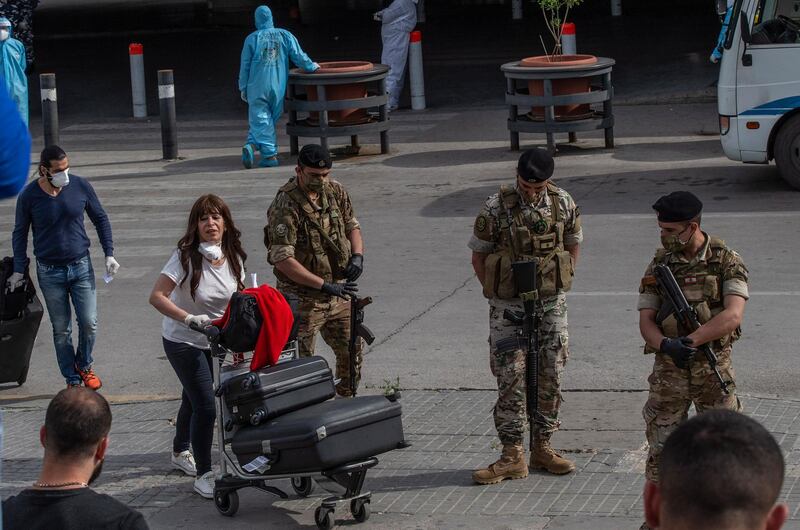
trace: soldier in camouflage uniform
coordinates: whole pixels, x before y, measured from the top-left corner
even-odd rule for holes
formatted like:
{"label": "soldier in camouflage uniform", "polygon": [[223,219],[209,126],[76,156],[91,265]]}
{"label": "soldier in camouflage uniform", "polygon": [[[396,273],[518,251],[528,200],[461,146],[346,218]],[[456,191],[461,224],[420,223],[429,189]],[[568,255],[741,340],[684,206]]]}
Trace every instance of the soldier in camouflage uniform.
{"label": "soldier in camouflage uniform", "polygon": [[516,187],[504,186],[487,200],[476,219],[469,247],[472,251],[472,265],[489,301],[489,326],[490,366],[498,385],[498,397],[494,410],[494,421],[503,449],[500,459],[486,468],[473,472],[473,479],[480,484],[494,484],[506,479],[525,478],[528,474],[523,438],[528,415],[526,409],[526,352],[518,341],[511,341],[511,348],[502,340],[519,336],[520,326],[503,318],[504,309],[523,312],[523,306],[514,285],[511,262],[537,260],[538,268],[536,309],[540,319],[539,333],[538,408],[533,426],[535,441],[531,448],[530,469],[542,469],[555,474],[565,474],[574,470],[574,464],[552,450],[549,439],[559,426],[558,415],[561,402],[561,376],[569,354],[568,341],[566,293],[571,287],[573,274],[583,236],[578,208],[570,195],[550,181],[554,167],[553,157],[544,149],[532,149],[523,153],[518,161]]}
{"label": "soldier in camouflage uniform", "polygon": [[[697,346],[709,343],[718,357],[718,368],[724,381],[735,381],[731,362],[732,345],[741,335],[740,326],[748,293],[748,272],[740,256],[717,237],[711,236],[700,230],[702,202],[690,192],[678,191],[662,197],[652,206],[657,213],[663,248],[659,249],[641,281],[638,305],[641,333],[646,342],[645,353],[656,353],[653,370],[648,379],[650,387],[648,399],[643,409],[649,452],[646,464],[646,479],[657,483],[659,458],[665,439],[686,419],[690,405],[694,404],[698,413],[713,409],[743,410],[735,392],[735,384],[728,386],[730,394],[725,394],[707,360],[701,355],[695,355]],[[702,327],[691,333],[679,327],[674,315],[661,310],[665,300],[652,273],[656,264],[664,264],[668,266],[690,305],[695,308]]]}
{"label": "soldier in camouflage uniform", "polygon": [[10,20],[14,29],[14,37],[21,41],[25,47],[27,62],[28,67],[34,62],[33,31],[33,13],[40,0],[0,0],[0,16],[5,16]]}
{"label": "soldier in camouflage uniform", "polygon": [[[300,356],[313,356],[317,331],[336,354],[336,377],[341,380],[336,389],[338,395],[351,396],[349,365],[350,309],[349,298],[357,293],[356,279],[363,273],[363,244],[359,222],[355,217],[349,195],[342,185],[329,177],[332,161],[328,150],[318,145],[306,145],[299,153],[296,175],[280,188],[268,211],[268,223],[264,230],[269,262],[274,266],[278,290],[286,294],[293,294],[300,298],[298,342]],[[356,358],[356,386],[360,378],[363,343],[359,337]]]}

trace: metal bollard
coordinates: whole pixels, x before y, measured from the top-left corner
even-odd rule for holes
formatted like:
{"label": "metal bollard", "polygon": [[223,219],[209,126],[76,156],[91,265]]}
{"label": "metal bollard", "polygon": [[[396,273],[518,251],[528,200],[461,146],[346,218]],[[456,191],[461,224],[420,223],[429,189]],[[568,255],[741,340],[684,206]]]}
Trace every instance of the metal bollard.
{"label": "metal bollard", "polygon": [[576,28],[574,23],[565,23],[562,28],[561,43],[563,55],[574,55],[577,53],[576,38]]}
{"label": "metal bollard", "polygon": [[512,0],[511,4],[512,6],[512,20],[520,20],[523,18],[522,5],[522,0]]}
{"label": "metal bollard", "polygon": [[42,111],[44,139],[45,147],[59,144],[59,128],[57,102],[56,79],[55,74],[49,73],[47,74],[40,74],[40,87]]}
{"label": "metal bollard", "polygon": [[622,14],[622,0],[611,0],[611,15],[616,17],[617,16],[621,16]]}
{"label": "metal bollard", "polygon": [[139,43],[130,43],[129,48],[130,67],[133,110],[133,118],[145,118],[147,115],[146,92],[146,88],[143,57],[143,45]]}
{"label": "metal bollard", "polygon": [[159,103],[161,122],[162,146],[163,158],[166,160],[173,160],[178,158],[178,145],[176,121],[175,96],[174,89],[174,78],[172,70],[158,70],[158,85]]}
{"label": "metal bollard", "polygon": [[426,107],[423,66],[422,49],[422,36],[420,31],[414,31],[410,33],[409,56],[409,68],[410,82],[411,102],[412,110],[424,110]]}

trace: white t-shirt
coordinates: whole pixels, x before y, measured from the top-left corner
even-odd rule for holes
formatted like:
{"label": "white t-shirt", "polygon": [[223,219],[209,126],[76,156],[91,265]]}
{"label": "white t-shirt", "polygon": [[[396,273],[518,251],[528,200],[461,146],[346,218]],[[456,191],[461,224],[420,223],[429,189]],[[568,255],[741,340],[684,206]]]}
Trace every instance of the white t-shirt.
{"label": "white t-shirt", "polygon": [[[179,250],[176,249],[160,273],[174,281],[176,285],[169,298],[175,305],[193,315],[206,315],[213,320],[222,317],[232,295],[237,289],[237,281],[227,261],[218,266],[212,265],[207,259],[203,258],[203,271],[193,300],[191,296],[191,263],[188,277],[184,283],[180,285],[185,273],[180,263]],[[201,349],[209,349],[208,340],[201,334],[192,330],[182,321],[178,321],[165,316],[162,325],[162,336],[171,342],[185,343]],[[241,280],[244,281],[245,275],[244,266],[241,265]]]}

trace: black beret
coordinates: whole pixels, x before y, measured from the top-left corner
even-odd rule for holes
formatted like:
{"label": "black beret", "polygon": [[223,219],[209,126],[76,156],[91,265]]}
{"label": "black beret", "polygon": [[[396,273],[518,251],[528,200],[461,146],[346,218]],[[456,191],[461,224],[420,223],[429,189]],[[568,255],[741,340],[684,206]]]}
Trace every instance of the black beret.
{"label": "black beret", "polygon": [[541,182],[549,179],[552,175],[554,171],[554,161],[552,156],[547,150],[539,148],[534,148],[524,151],[518,160],[517,173],[522,179],[529,182]]}
{"label": "black beret", "polygon": [[306,167],[323,169],[325,168],[330,169],[332,166],[332,159],[329,151],[320,145],[314,144],[305,145],[300,151],[298,158],[298,163]]}
{"label": "black beret", "polygon": [[696,217],[701,213],[703,204],[695,195],[690,192],[684,191],[677,191],[661,197],[651,206],[658,214],[658,220],[662,222],[679,222],[688,221]]}

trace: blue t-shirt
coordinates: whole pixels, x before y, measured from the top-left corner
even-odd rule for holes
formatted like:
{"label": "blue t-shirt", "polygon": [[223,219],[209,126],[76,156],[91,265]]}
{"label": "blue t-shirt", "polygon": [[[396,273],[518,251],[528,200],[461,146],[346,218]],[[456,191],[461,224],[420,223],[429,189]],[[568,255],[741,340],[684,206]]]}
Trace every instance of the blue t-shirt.
{"label": "blue t-shirt", "polygon": [[88,254],[90,242],[84,227],[84,210],[95,226],[102,246],[106,256],[113,256],[113,246],[111,226],[107,215],[101,205],[91,184],[86,180],[76,175],[70,174],[70,181],[56,197],[51,196],[41,189],[37,179],[27,185],[18,198],[16,208],[16,219],[12,242],[14,257],[14,272],[24,272],[27,254],[28,228],[33,227],[33,238],[34,254],[38,261],[46,265],[61,266],[72,263]]}

